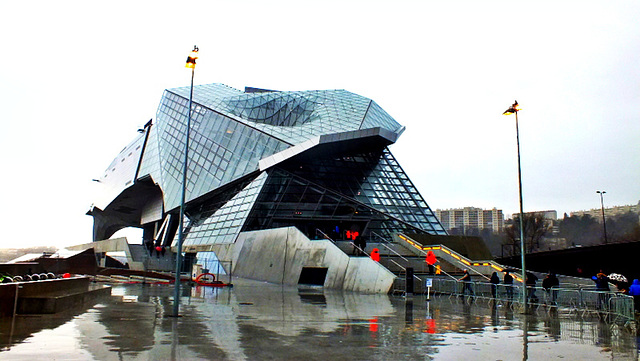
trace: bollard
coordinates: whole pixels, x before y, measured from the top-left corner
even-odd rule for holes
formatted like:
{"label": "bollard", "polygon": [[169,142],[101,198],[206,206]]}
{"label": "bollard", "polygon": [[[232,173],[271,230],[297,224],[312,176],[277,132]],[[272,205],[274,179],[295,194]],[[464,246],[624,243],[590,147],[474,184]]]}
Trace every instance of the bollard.
{"label": "bollard", "polygon": [[406,268],[406,282],[405,291],[407,295],[413,295],[414,291],[414,285],[413,280],[414,272],[413,268]]}

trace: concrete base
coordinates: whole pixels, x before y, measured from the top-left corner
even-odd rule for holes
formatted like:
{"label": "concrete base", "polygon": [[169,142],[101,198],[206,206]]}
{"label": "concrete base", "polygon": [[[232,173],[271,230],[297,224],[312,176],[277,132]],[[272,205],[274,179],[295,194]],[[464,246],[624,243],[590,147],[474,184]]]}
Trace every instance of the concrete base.
{"label": "concrete base", "polygon": [[330,289],[339,289],[367,293],[388,293],[396,276],[381,265],[367,257],[350,257],[329,240],[310,240],[295,227],[289,227],[269,230],[244,232],[240,235],[234,244],[213,245],[212,249],[220,260],[232,263],[232,276],[289,285],[298,285],[303,268],[326,268],[326,275],[323,286]]}
{"label": "concrete base", "polygon": [[52,296],[43,295],[43,296],[20,297],[18,301],[17,314],[50,314],[59,313],[71,309],[80,307],[84,305],[88,305],[100,298],[110,296],[111,292],[111,287],[97,284],[92,284],[86,291],[75,293]]}
{"label": "concrete base", "polygon": [[[0,314],[4,316],[12,316],[15,305],[17,314],[48,314],[57,313],[91,303],[101,297],[111,295],[111,287],[92,283],[89,277],[82,276],[63,279],[56,279],[28,282],[7,283],[0,286],[0,297],[1,303]],[[17,304],[16,301],[16,291],[17,293]]]}

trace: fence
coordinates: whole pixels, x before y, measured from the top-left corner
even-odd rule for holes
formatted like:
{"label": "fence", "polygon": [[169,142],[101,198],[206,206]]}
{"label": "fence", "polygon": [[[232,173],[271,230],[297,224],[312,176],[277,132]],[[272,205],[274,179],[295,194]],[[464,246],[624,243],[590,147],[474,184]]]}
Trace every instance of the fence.
{"label": "fence", "polygon": [[[555,307],[583,314],[590,313],[608,317],[613,321],[631,322],[635,320],[634,307],[634,297],[618,293],[589,290],[578,288],[553,288],[548,291],[540,287],[527,287],[526,291],[527,303],[533,307],[537,308],[541,306]],[[489,300],[495,302],[520,305],[522,300],[522,285],[518,284],[510,285],[500,284],[496,285],[486,282],[462,282],[457,280],[440,278],[432,278],[431,293],[453,296],[463,296]],[[428,291],[424,288],[425,280],[421,279],[422,287],[415,287],[416,291]]]}

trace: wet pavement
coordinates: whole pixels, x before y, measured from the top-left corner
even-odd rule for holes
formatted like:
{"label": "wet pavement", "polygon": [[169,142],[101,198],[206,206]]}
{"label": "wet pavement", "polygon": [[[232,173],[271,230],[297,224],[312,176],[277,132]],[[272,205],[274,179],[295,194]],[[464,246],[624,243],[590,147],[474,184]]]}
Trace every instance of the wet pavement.
{"label": "wet pavement", "polygon": [[30,360],[43,357],[50,360],[458,360],[638,360],[637,338],[627,326],[607,323],[597,318],[563,311],[555,312],[542,308],[526,317],[505,304],[495,306],[486,301],[447,297],[433,297],[428,303],[424,296],[403,297],[336,292],[308,287],[288,287],[236,279],[234,288],[182,287],[181,317],[172,317],[173,286],[132,284],[113,285],[112,296],[88,308],[55,315],[25,316],[0,320],[0,360]]}

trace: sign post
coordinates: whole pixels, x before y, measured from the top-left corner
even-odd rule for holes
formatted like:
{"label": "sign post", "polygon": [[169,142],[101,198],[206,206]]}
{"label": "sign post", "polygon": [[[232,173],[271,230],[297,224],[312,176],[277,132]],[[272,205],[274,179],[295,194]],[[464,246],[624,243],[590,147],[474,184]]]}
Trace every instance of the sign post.
{"label": "sign post", "polygon": [[427,295],[427,301],[430,301],[430,290],[432,286],[433,280],[434,279],[428,278],[426,279]]}

